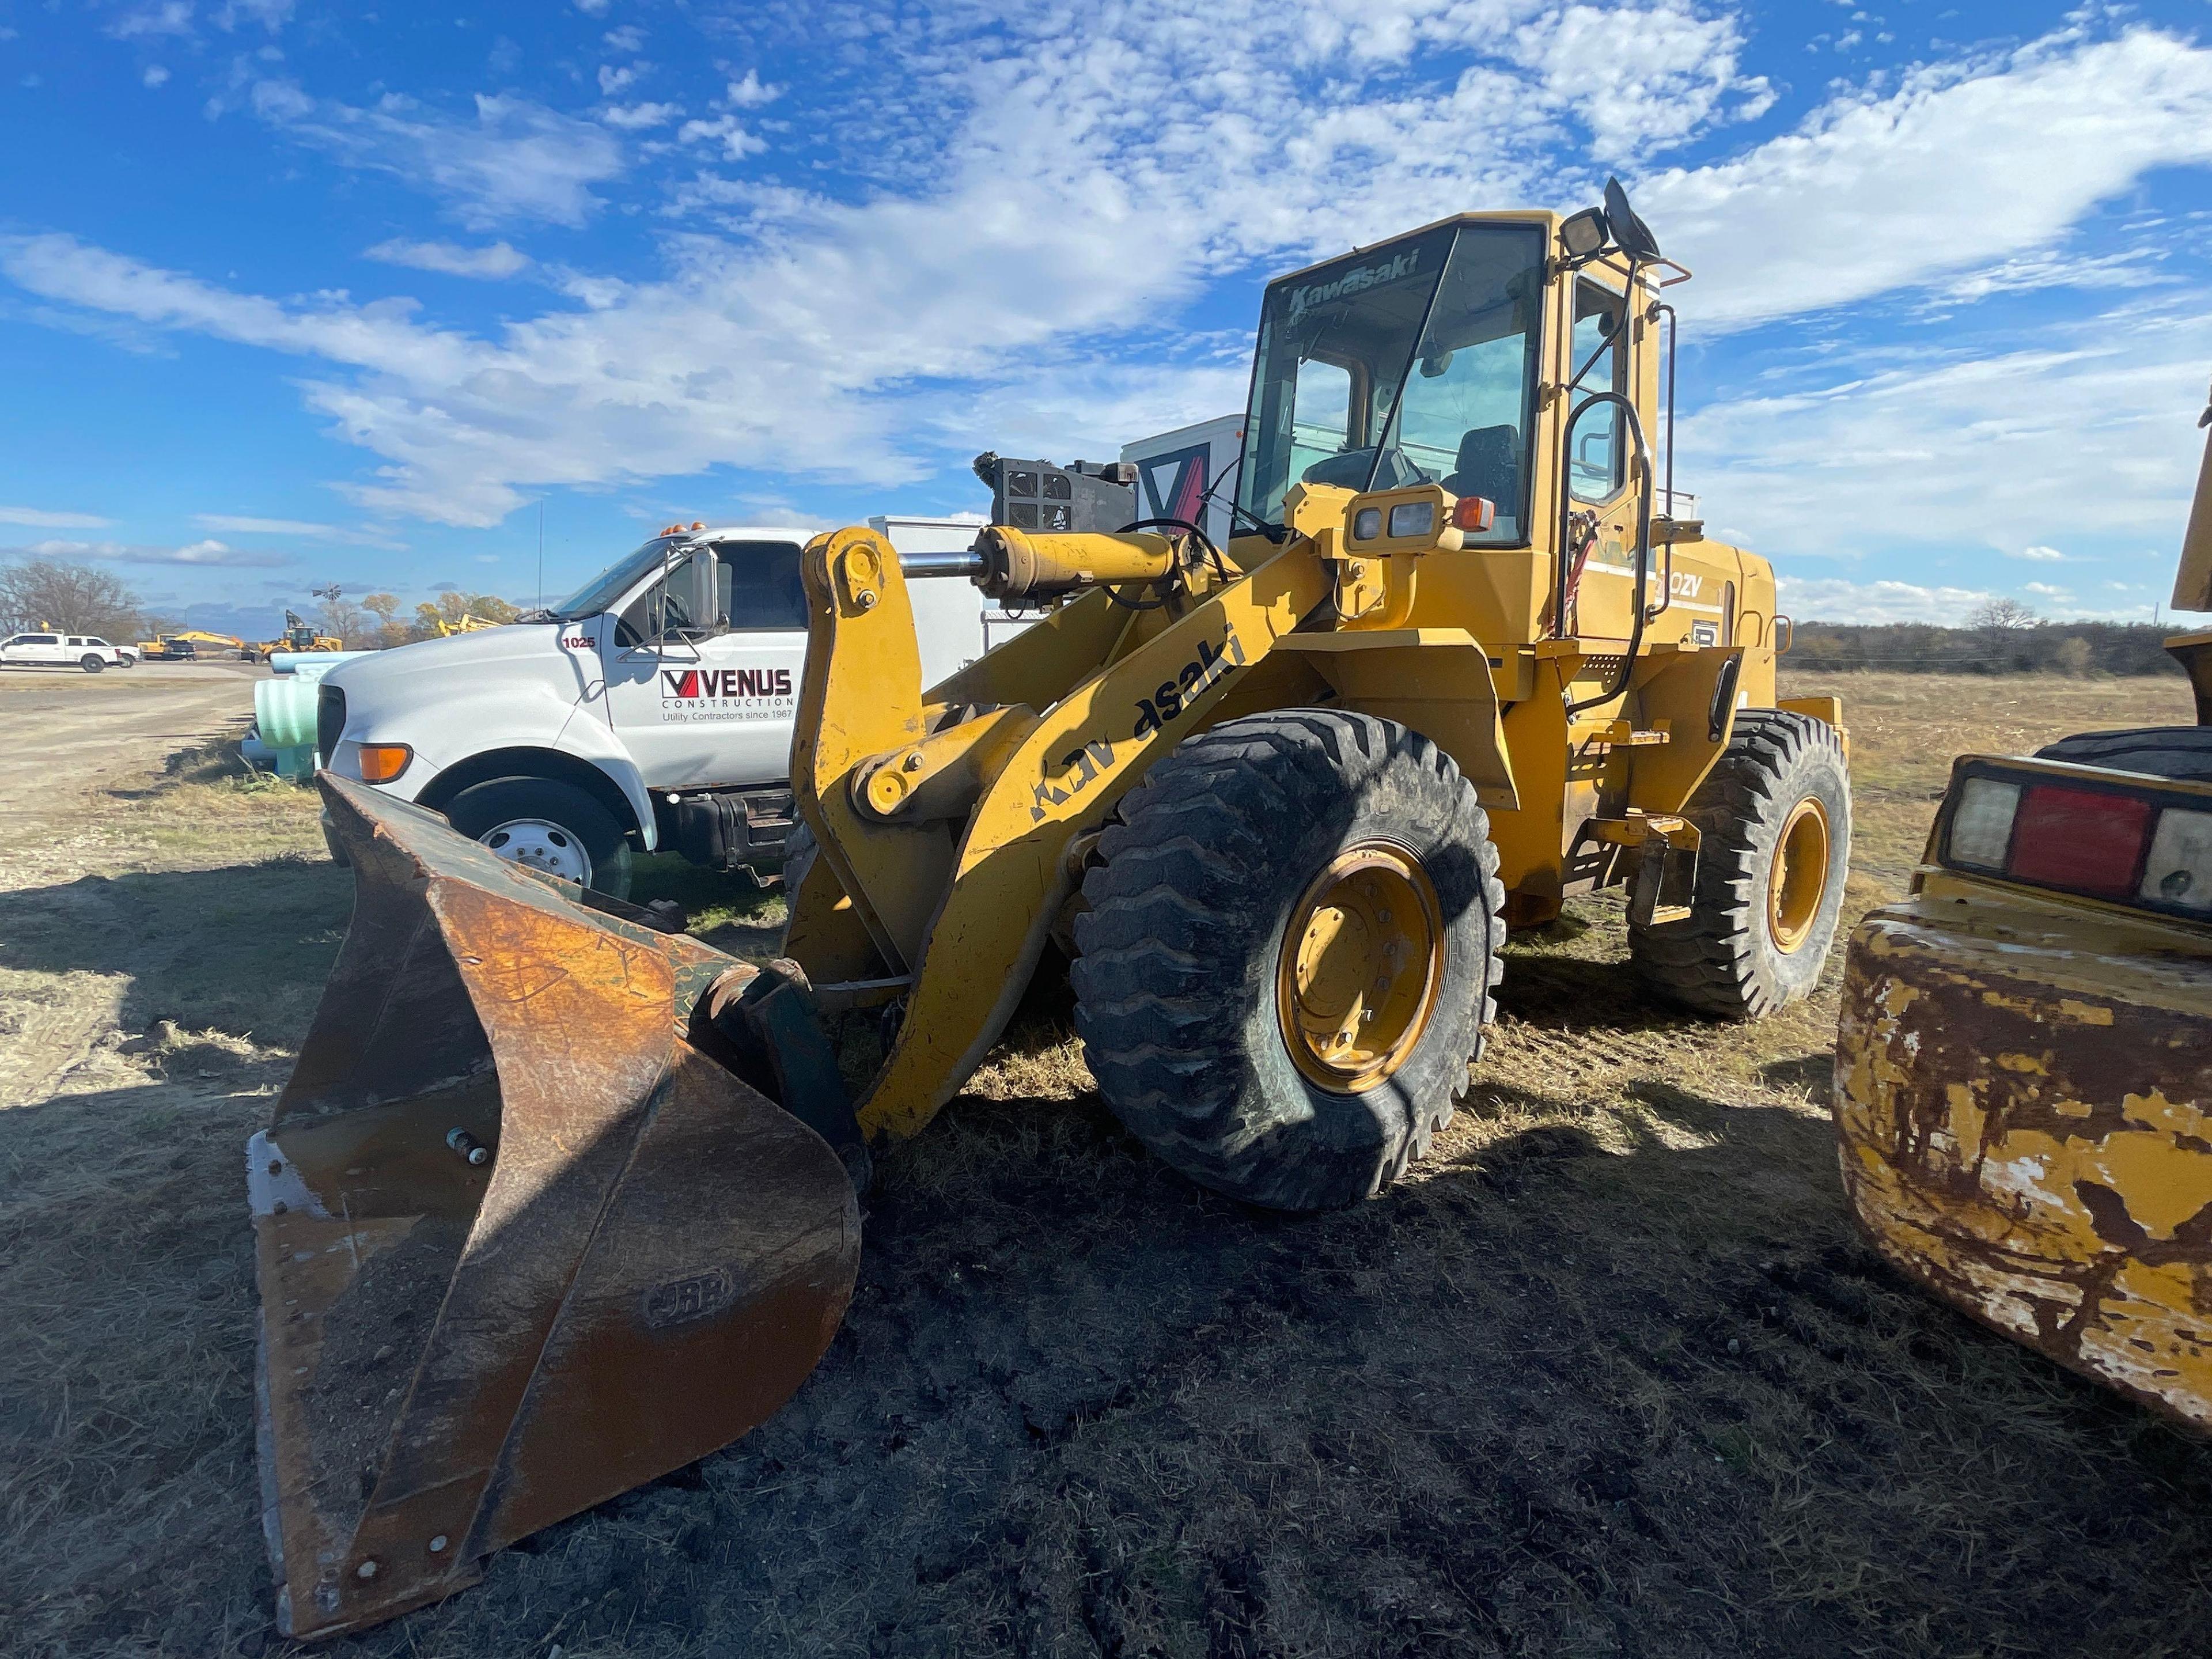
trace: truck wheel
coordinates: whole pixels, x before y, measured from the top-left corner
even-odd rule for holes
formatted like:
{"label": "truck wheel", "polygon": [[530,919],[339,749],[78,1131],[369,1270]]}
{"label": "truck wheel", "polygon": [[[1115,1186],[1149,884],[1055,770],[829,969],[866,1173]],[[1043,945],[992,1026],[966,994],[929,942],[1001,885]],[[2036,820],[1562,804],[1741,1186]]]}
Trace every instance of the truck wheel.
{"label": "truck wheel", "polygon": [[2036,751],[2039,757],[2185,781],[2212,781],[2212,726],[2161,726],[2085,733],[2064,738]]}
{"label": "truck wheel", "polygon": [[82,667],[86,673],[97,674],[104,671],[106,665],[102,658],[95,654],[87,653],[80,659]]}
{"label": "truck wheel", "polygon": [[1628,929],[1632,959],[1644,978],[1662,993],[1698,1012],[1735,1020],[1762,1017],[1813,992],[1837,930],[1849,864],[1850,799],[1847,765],[1835,728],[1810,716],[1784,711],[1752,710],[1737,714],[1730,742],[1684,813],[1701,833],[1696,879],[1688,919]]}
{"label": "truck wheel", "polygon": [[618,898],[627,897],[632,883],[632,854],[623,828],[604,805],[580,787],[554,780],[517,777],[494,780],[464,789],[445,806],[445,815],[456,830],[492,848],[499,856]]}
{"label": "truck wheel", "polygon": [[1330,1208],[1371,1196],[1398,1176],[1452,1116],[1493,1011],[1504,931],[1498,857],[1474,790],[1433,743],[1397,723],[1337,710],[1301,708],[1231,720],[1188,740],[1157,763],[1104,831],[1082,891],[1091,908],[1075,920],[1077,1026],[1104,1098],[1124,1126],[1193,1181],[1239,1200],[1285,1210]]}

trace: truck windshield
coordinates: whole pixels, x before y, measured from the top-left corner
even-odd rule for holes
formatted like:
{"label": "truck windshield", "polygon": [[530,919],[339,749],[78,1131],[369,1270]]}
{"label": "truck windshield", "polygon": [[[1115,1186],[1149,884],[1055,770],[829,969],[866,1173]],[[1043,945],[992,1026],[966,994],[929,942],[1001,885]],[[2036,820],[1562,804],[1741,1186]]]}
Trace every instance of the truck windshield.
{"label": "truck windshield", "polygon": [[553,618],[561,622],[580,621],[608,611],[640,580],[662,566],[666,549],[680,538],[654,538],[611,565],[551,611]]}
{"label": "truck windshield", "polygon": [[1443,226],[1270,284],[1263,305],[1239,489],[1239,507],[1258,520],[1278,520],[1289,488],[1301,481],[1367,490],[1437,481],[1455,495],[1487,496],[1498,509],[1493,530],[1469,541],[1508,545],[1527,540],[1529,434],[1533,428],[1543,292],[1545,234],[1536,223]]}

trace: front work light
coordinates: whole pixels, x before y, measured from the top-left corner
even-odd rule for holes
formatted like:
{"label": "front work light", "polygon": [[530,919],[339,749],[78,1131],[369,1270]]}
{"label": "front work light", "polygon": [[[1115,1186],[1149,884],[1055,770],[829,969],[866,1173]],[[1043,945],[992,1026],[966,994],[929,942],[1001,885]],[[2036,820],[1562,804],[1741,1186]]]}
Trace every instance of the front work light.
{"label": "front work light", "polygon": [[1389,519],[1389,534],[1394,538],[1430,535],[1436,528],[1437,504],[1432,499],[1400,502],[1391,507]]}

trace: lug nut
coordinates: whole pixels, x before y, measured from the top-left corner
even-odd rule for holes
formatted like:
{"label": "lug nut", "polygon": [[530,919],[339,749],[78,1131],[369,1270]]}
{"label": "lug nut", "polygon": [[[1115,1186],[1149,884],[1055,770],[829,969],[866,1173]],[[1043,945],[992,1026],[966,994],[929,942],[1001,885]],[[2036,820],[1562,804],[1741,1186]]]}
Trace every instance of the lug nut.
{"label": "lug nut", "polygon": [[480,1167],[490,1161],[491,1151],[466,1130],[457,1127],[449,1131],[445,1142],[471,1167]]}

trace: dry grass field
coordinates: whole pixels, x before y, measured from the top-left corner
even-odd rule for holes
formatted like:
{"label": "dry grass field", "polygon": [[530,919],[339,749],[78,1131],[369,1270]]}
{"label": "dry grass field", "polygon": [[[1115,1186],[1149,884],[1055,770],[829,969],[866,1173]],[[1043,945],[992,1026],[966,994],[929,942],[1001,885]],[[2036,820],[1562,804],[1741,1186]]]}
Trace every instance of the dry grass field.
{"label": "dry grass field", "polygon": [[[1842,1208],[1825,1104],[1835,993],[1752,1028],[1696,1024],[1646,997],[1627,969],[1615,902],[1510,945],[1497,1040],[1438,1152],[1380,1200],[1316,1218],[1255,1213],[1196,1189],[1144,1154],[1101,1107],[1052,998],[930,1130],[882,1160],[857,1299],[826,1361],[786,1413],[738,1446],[553,1528],[495,1561],[482,1588],[325,1650],[341,1656],[866,1655],[2201,1655],[2212,1609],[2212,1450],[1923,1298],[1860,1246]],[[204,754],[92,796],[0,849],[0,1650],[56,1656],[280,1654],[256,1512],[252,1419],[255,1299],[240,1150],[267,1113],[344,927],[350,881],[324,861],[306,793],[243,784]],[[1856,863],[1850,915],[1902,889],[1954,752],[2023,750],[2071,731],[2188,719],[2182,682],[1869,676],[1790,687],[1843,694],[1855,743]],[[778,902],[711,896],[693,872],[656,866],[650,880],[692,903],[709,939],[745,951],[773,939]]]}

